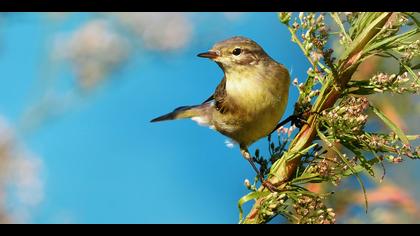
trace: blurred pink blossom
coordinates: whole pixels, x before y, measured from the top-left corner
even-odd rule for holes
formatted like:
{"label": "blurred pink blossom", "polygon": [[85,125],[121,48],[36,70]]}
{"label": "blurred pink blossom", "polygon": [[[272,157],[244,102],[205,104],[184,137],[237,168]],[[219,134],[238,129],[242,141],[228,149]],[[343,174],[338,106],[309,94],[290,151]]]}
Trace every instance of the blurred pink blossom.
{"label": "blurred pink blossom", "polygon": [[73,66],[73,68],[76,72],[79,84],[83,88],[92,88],[100,82],[127,58],[128,54],[128,45],[126,39],[121,36],[112,29],[107,21],[103,20],[92,20],[87,23],[69,35],[62,35],[62,37],[57,37],[55,45],[55,55],[69,60]]}
{"label": "blurred pink blossom", "polygon": [[40,176],[42,169],[42,163],[41,159],[32,154],[28,151],[18,142],[15,134],[4,118],[0,117],[0,222],[18,222],[20,223],[28,221],[31,213],[31,209],[37,206],[44,198],[43,182]]}
{"label": "blurred pink blossom", "polygon": [[112,13],[119,21],[124,26],[131,31],[143,42],[145,47],[151,49],[164,51],[177,49],[185,47],[192,37],[192,25],[190,21],[187,17],[186,13],[178,13],[170,12],[172,13],[152,12],[141,12],[137,13],[133,12],[124,12],[122,13]]}

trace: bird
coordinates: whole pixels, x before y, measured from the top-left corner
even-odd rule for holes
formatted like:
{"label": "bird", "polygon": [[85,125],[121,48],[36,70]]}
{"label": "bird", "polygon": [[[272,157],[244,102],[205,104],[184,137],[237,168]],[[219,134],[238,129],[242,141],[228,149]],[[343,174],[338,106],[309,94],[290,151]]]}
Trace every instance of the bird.
{"label": "bird", "polygon": [[206,125],[231,139],[238,144],[243,157],[249,161],[255,171],[260,174],[253,161],[252,155],[248,152],[248,147],[258,140],[271,134],[276,128],[284,113],[288,103],[290,79],[290,74],[283,64],[279,63],[270,57],[259,44],[252,40],[243,36],[237,36],[215,43],[209,51],[197,55],[198,57],[207,58],[215,62],[224,71],[224,76],[212,95],[198,105],[186,106],[179,107],[167,114],[155,118],[150,122],[155,122],[190,118],[201,125]]}

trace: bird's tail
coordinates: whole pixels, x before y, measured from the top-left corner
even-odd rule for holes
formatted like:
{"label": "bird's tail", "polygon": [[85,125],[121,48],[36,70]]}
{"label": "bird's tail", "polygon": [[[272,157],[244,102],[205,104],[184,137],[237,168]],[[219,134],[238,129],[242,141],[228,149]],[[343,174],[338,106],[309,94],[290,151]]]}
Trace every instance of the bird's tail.
{"label": "bird's tail", "polygon": [[176,108],[175,110],[169,113],[151,120],[151,122],[156,122],[168,120],[172,120],[179,119],[197,117],[204,115],[205,111],[207,108],[207,104],[201,104],[203,105],[188,106],[184,106]]}

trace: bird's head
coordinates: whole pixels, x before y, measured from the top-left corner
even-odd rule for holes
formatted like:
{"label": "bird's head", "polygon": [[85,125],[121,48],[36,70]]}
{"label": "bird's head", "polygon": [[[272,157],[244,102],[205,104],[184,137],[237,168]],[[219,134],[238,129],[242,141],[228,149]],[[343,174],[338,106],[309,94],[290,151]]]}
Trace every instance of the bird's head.
{"label": "bird's head", "polygon": [[224,69],[228,69],[237,67],[246,66],[257,65],[261,60],[265,60],[269,57],[262,48],[262,47],[252,40],[241,36],[237,36],[217,43],[207,52],[198,54],[197,56],[211,59]]}

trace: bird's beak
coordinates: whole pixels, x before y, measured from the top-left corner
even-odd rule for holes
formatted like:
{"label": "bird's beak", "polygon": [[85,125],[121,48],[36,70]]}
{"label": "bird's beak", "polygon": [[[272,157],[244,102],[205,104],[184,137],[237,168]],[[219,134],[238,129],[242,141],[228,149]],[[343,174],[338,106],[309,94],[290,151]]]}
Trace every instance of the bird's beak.
{"label": "bird's beak", "polygon": [[205,58],[214,59],[218,57],[220,55],[217,52],[213,51],[209,51],[207,52],[201,53],[196,56]]}

